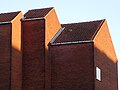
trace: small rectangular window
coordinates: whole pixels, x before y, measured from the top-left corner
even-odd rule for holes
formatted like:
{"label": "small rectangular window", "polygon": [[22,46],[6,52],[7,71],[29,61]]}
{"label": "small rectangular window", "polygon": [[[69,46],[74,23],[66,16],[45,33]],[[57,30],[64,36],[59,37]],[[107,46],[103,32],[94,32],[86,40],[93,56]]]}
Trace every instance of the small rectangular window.
{"label": "small rectangular window", "polygon": [[100,81],[101,81],[101,68],[100,70],[97,66],[96,69],[96,79]]}

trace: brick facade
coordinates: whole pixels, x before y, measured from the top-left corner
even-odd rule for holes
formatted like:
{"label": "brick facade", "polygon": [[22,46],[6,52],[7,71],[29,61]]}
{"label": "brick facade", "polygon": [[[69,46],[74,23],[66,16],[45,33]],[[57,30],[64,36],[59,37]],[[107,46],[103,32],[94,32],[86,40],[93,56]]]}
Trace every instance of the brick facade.
{"label": "brick facade", "polygon": [[[45,90],[50,90],[50,77],[50,70],[48,54],[48,44],[53,37],[59,29],[60,28],[60,24],[57,18],[57,16],[54,9],[52,8],[48,9],[45,9],[45,11],[39,9],[37,13],[36,10],[31,10],[26,13],[25,16],[26,17],[25,20],[22,21],[22,40],[23,54],[22,58],[23,62],[23,82],[23,90],[42,90],[47,89]],[[33,16],[31,16],[33,13],[37,15],[33,18]],[[36,14],[40,13],[41,11],[41,15],[40,16]],[[51,23],[52,22],[54,23]]]}
{"label": "brick facade", "polygon": [[[106,20],[100,20],[88,22],[77,23],[63,24],[61,25],[59,21],[56,13],[54,7],[49,7],[51,8],[46,8],[29,10],[23,17],[21,11],[9,13],[0,14],[0,57],[0,90],[118,90],[118,73],[117,68],[118,63],[110,35]],[[99,73],[101,80],[96,79],[97,75],[96,66],[102,71]]]}
{"label": "brick facade", "polygon": [[94,64],[93,57],[94,59],[93,52],[93,43],[85,43],[81,44],[72,44],[68,45],[50,46],[49,50],[50,48],[51,65],[51,74],[52,90],[94,90],[94,66],[93,68]]}
{"label": "brick facade", "polygon": [[99,31],[94,40],[94,57],[95,67],[99,67],[101,70],[101,79],[102,79],[100,83],[98,80],[95,80],[95,90],[118,90],[118,81],[117,60],[116,56],[112,42],[109,31],[108,30],[107,22],[105,21]]}
{"label": "brick facade", "polygon": [[[118,90],[118,78],[117,63],[118,65],[117,59],[112,42],[108,28],[106,20],[104,20],[99,23],[98,28],[94,31],[91,30],[92,35],[93,35],[91,39],[90,34],[89,32],[86,32],[85,26],[83,26],[88,24],[84,23],[84,24],[85,25],[80,24],[77,26],[79,24],[72,24],[64,25],[68,27],[63,27],[65,28],[61,33],[54,41],[55,42],[51,43],[49,48],[51,61],[51,75],[52,89],[62,90],[87,90]],[[97,74],[98,72],[96,70],[97,66],[100,70],[99,76],[101,79],[102,80],[97,80]],[[91,50],[85,45],[89,45],[89,43],[88,42],[92,42],[91,47],[92,48]],[[90,22],[90,23],[94,23],[90,26],[94,25],[94,27],[97,25],[96,22]],[[80,37],[74,35],[77,35],[80,31],[82,35]],[[85,40],[88,36],[89,38],[89,40]],[[87,62],[92,61],[92,64],[91,64]],[[89,73],[89,75],[86,74],[87,70]],[[86,71],[83,71],[79,68],[81,68]],[[82,71],[84,75],[82,76],[81,77],[82,73],[81,73]],[[77,74],[80,77],[78,78],[77,79]],[[91,25],[89,23],[88,27]],[[86,67],[81,67],[84,65]],[[81,82],[82,79],[86,79],[82,81]],[[79,28],[77,29],[76,27],[80,27]],[[81,47],[84,46],[85,48]],[[93,79],[90,81],[88,80]],[[82,28],[83,29],[79,29],[80,28]],[[87,52],[84,51],[88,50],[87,51]],[[81,62],[81,63],[78,62],[82,61]],[[86,61],[86,63],[83,62]],[[78,48],[73,48],[76,47]],[[94,77],[89,77],[92,76]],[[91,87],[88,86],[90,85]],[[78,39],[79,37],[79,41]],[[79,48],[78,46],[79,44]],[[91,54],[91,58],[90,56]]]}
{"label": "brick facade", "polygon": [[[22,72],[22,66],[21,49],[21,22],[20,20],[22,16],[22,13],[20,12],[11,12],[13,13],[8,13],[0,14],[0,17],[3,19],[0,19],[0,43],[1,41],[0,46],[0,57],[1,55],[0,60],[0,89],[3,90],[21,90],[21,86],[22,80],[21,82]],[[7,17],[7,18],[5,17],[6,15]]]}
{"label": "brick facade", "polygon": [[12,42],[11,40],[12,47],[12,51],[11,55],[12,53],[11,58],[11,90],[21,90],[22,86],[22,48],[21,43],[22,45],[21,40],[21,20],[20,22],[22,15],[21,11],[12,22],[12,34],[11,32],[12,36],[11,38]]}
{"label": "brick facade", "polygon": [[22,81],[23,90],[40,90],[38,89],[44,90],[44,84],[45,80],[44,79],[45,71],[44,67],[45,67],[44,63],[45,63],[44,59],[45,53],[44,55],[45,50],[43,49],[45,49],[44,36],[45,35],[44,30],[45,26],[44,25],[44,20],[39,20],[35,21],[24,21],[22,22],[22,26],[23,30],[22,31],[23,35],[22,36],[23,42],[22,46],[23,44],[23,58],[22,56],[23,64],[22,72],[23,78],[23,83]]}
{"label": "brick facade", "polygon": [[0,25],[0,42],[3,42],[1,43],[0,44],[0,57],[1,55],[0,60],[0,89],[3,90],[9,90],[10,86],[11,68],[10,69],[11,63],[11,24],[3,24],[5,25]]}

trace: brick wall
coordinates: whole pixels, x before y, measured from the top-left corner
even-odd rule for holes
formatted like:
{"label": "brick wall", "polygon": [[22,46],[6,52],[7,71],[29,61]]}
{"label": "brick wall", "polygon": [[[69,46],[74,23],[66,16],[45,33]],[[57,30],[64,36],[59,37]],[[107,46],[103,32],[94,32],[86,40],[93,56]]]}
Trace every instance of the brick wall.
{"label": "brick wall", "polygon": [[52,90],[94,90],[94,75],[93,52],[93,44],[91,43],[86,43],[82,44],[76,44],[66,45],[50,46],[49,52],[50,50],[51,64],[51,72]]}
{"label": "brick wall", "polygon": [[55,11],[55,9],[53,9],[49,12],[51,13],[47,13],[49,14],[45,17],[45,45],[47,50],[48,48],[48,44],[50,41],[58,31],[61,27],[61,25],[58,19],[57,15]]}
{"label": "brick wall", "polygon": [[45,75],[47,76],[45,76],[46,80],[46,85],[45,90],[50,90],[51,86],[50,88],[51,84],[50,78],[51,80],[50,68],[51,68],[50,64],[49,60],[50,61],[48,57],[48,45],[50,41],[58,31],[61,27],[61,26],[58,19],[57,15],[55,11],[55,9],[52,9],[45,17],[45,47],[46,51],[45,52],[45,67],[46,71],[45,69],[46,73]]}
{"label": "brick wall", "polygon": [[45,30],[44,20],[34,20],[30,21],[23,21],[22,24],[22,35],[23,33],[22,37],[23,41],[22,40],[23,50],[23,75],[22,73],[23,77],[23,90],[44,90],[44,81],[45,77],[44,79],[45,72],[44,67],[46,66],[44,66],[45,44],[45,33],[44,28]]}
{"label": "brick wall", "polygon": [[117,73],[118,75],[117,70],[117,60],[116,56],[112,42],[109,31],[108,32],[107,22],[105,21],[99,31],[94,40],[94,56],[95,68],[96,66],[99,67],[101,70],[101,75],[102,79],[103,80],[99,81],[95,79],[95,90],[118,90],[118,78]]}
{"label": "brick wall", "polygon": [[12,41],[11,42],[12,46],[12,50],[11,54],[12,52],[11,59],[11,90],[22,90],[22,58],[21,43],[21,21],[20,21],[22,17],[22,13],[20,12],[12,22]]}
{"label": "brick wall", "polygon": [[4,24],[0,25],[0,90],[9,90],[10,88],[10,81],[11,77],[10,79],[11,75],[10,76],[11,71],[10,73],[11,70],[10,65],[11,67],[10,63],[11,65],[11,24]]}

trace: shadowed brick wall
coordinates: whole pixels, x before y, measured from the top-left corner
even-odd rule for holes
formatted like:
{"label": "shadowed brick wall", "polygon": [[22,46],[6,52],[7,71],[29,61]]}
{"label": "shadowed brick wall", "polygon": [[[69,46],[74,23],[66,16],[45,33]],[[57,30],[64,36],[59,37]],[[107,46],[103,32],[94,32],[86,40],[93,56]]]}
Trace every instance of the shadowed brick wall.
{"label": "shadowed brick wall", "polygon": [[10,79],[11,75],[11,67],[10,69],[11,65],[11,27],[12,29],[11,24],[3,24],[1,25],[0,26],[0,90],[9,90],[10,88],[10,83],[11,77]]}
{"label": "shadowed brick wall", "polygon": [[[94,51],[95,55],[94,53],[95,57],[95,67],[99,67],[101,70],[101,81],[100,81],[96,79],[95,80],[95,90],[118,90],[118,86],[116,85],[118,85],[117,81],[118,83],[117,78],[118,80],[117,76],[118,72],[117,74],[117,63],[112,62],[110,58],[104,53],[99,50],[100,49],[95,48]],[[94,77],[96,78],[96,74]]]}
{"label": "shadowed brick wall", "polygon": [[51,74],[52,90],[94,90],[94,66],[93,57],[94,59],[93,52],[93,43],[84,43],[82,44],[78,44],[62,45],[50,46],[49,51],[50,49],[51,63]]}
{"label": "shadowed brick wall", "polygon": [[[50,41],[54,36],[57,32],[61,26],[57,17],[56,13],[54,9],[51,9],[45,17],[41,17],[45,19],[33,20],[27,20],[22,22],[22,30],[23,50],[23,90],[40,90],[38,89],[45,90],[50,90],[50,82],[51,84],[50,77],[50,66],[48,56],[48,44]],[[37,12],[36,13],[37,15]]]}
{"label": "shadowed brick wall", "polygon": [[118,81],[117,60],[116,56],[112,42],[112,40],[110,36],[110,34],[108,30],[107,22],[105,21],[97,34],[94,40],[94,56],[95,68],[96,66],[99,67],[101,70],[101,81],[95,80],[95,90],[118,90]]}
{"label": "shadowed brick wall", "polygon": [[45,70],[44,66],[45,67],[44,63],[45,61],[44,62],[45,52],[45,30],[44,32],[45,28],[44,19],[43,20],[39,20],[23,21],[22,24],[22,30],[23,38],[22,36],[23,42],[22,41],[23,49],[23,85],[22,83],[23,87],[23,90],[44,90],[45,85],[44,85],[45,83],[45,79],[44,81],[45,77],[44,78],[45,74]]}
{"label": "shadowed brick wall", "polygon": [[[12,15],[10,18],[9,14],[7,18],[4,17],[3,20],[5,19],[6,21],[6,19],[11,20],[9,23],[3,24],[4,23],[0,24],[0,53],[1,58],[0,56],[0,90],[21,90],[22,68],[21,48],[21,20],[20,22],[22,15],[22,13],[20,12],[17,12],[13,13],[9,13],[14,16],[12,20],[11,19]],[[16,15],[16,16],[14,15],[15,13]]]}

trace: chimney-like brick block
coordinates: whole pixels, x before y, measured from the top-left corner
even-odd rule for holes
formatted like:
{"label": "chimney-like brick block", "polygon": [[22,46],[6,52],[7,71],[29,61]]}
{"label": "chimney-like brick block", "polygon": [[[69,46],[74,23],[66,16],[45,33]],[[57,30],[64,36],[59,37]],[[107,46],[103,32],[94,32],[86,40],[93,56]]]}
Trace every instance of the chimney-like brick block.
{"label": "chimney-like brick block", "polygon": [[45,20],[43,19],[44,20],[39,20],[23,21],[22,24],[22,37],[23,41],[22,39],[23,51],[23,58],[22,56],[23,61],[23,65],[22,72],[23,77],[22,81],[23,80],[22,84],[23,90],[44,90],[45,84]]}
{"label": "chimney-like brick block", "polygon": [[9,90],[10,88],[10,84],[11,80],[10,82],[11,78],[11,27],[12,29],[11,24],[2,24],[4,25],[0,25],[0,90]]}
{"label": "chimney-like brick block", "polygon": [[23,16],[25,16],[23,20],[22,21],[22,38],[23,56],[23,76],[22,84],[23,86],[23,90],[50,90],[51,85],[50,76],[50,63],[48,57],[48,45],[50,41],[54,36],[60,28],[60,26],[61,26],[59,22],[55,11],[54,8],[44,8],[42,9],[38,9],[30,10]]}
{"label": "chimney-like brick block", "polygon": [[0,46],[0,57],[1,55],[0,60],[0,90],[22,90],[21,86],[22,80],[21,82],[22,78],[21,79],[22,75],[22,61],[21,54],[22,56],[21,51],[21,20],[20,22],[22,15],[23,14],[19,11],[17,12],[4,13],[0,14],[0,43],[1,41]]}

